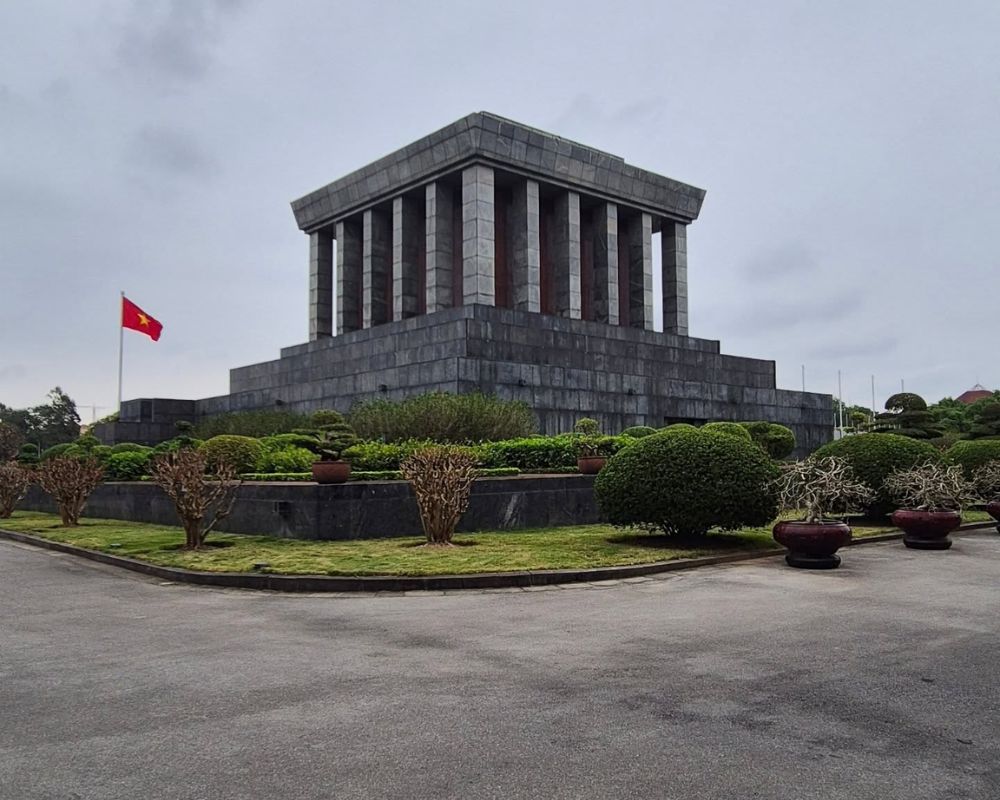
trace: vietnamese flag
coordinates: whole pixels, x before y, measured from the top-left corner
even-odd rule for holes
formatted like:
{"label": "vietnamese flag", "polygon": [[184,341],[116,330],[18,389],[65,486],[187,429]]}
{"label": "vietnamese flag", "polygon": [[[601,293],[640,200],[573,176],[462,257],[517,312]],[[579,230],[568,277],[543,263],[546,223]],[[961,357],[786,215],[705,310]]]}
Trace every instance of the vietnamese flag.
{"label": "vietnamese flag", "polygon": [[138,306],[122,295],[122,327],[140,332],[149,336],[153,341],[157,341],[160,337],[163,326],[160,322],[145,312]]}

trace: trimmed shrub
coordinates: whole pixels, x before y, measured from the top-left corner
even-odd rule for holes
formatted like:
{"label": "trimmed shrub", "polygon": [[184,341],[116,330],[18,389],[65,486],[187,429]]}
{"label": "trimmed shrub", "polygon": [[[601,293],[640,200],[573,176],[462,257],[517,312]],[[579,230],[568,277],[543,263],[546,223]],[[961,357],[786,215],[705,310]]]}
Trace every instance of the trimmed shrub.
{"label": "trimmed shrub", "polygon": [[352,463],[352,470],[373,471],[398,470],[402,461],[417,450],[430,446],[432,442],[417,440],[411,440],[397,443],[375,442],[360,442],[343,451],[342,457]]}
{"label": "trimmed shrub", "polygon": [[204,453],[208,468],[230,467],[237,473],[250,472],[255,471],[257,463],[263,454],[263,448],[258,440],[247,436],[229,435],[220,435],[211,438],[204,442],[199,449]]}
{"label": "trimmed shrub", "polygon": [[575,423],[574,430],[575,433],[587,436],[598,436],[601,432],[599,423],[595,420],[591,418],[581,418]]}
{"label": "trimmed shrub", "polygon": [[914,393],[902,392],[890,396],[885,403],[886,412],[877,414],[875,418],[875,432],[890,432],[904,437],[922,440],[929,440],[939,438],[945,433],[945,429],[936,420],[922,397]]}
{"label": "trimmed shrub", "polygon": [[884,516],[899,507],[886,488],[885,482],[889,475],[895,471],[908,469],[927,462],[938,463],[941,457],[937,449],[928,442],[888,433],[867,433],[846,437],[827,444],[817,450],[814,455],[819,458],[831,456],[845,459],[858,479],[873,492],[874,499],[865,512],[871,516]]}
{"label": "trimmed shrub", "polygon": [[[288,473],[245,473],[239,476],[242,480],[251,481],[312,482],[312,472],[290,472]],[[352,471],[349,481],[403,480],[402,474],[399,470],[379,471]],[[504,477],[518,475],[519,471],[512,468],[501,468],[487,469],[477,468],[475,471],[476,477]]]}
{"label": "trimmed shrub", "polygon": [[664,427],[660,430],[666,431],[679,430],[696,430],[697,426],[687,423],[673,423]]}
{"label": "trimmed shrub", "polygon": [[317,452],[319,443],[316,436],[302,433],[286,433],[263,438],[259,440],[265,452],[274,452],[292,447],[303,448],[315,453]]}
{"label": "trimmed shrub", "polygon": [[257,468],[260,473],[282,473],[305,472],[309,471],[313,462],[317,460],[317,456],[314,452],[304,448],[295,446],[277,450],[265,451],[257,462]]}
{"label": "trimmed shrub", "polygon": [[955,442],[946,452],[944,458],[947,463],[961,466],[965,477],[971,480],[978,469],[994,462],[1000,463],[1000,440],[990,439],[981,439],[977,440],[965,440]]}
{"label": "trimmed shrub", "polygon": [[197,438],[185,436],[179,436],[172,439],[157,444],[153,449],[154,455],[176,452],[181,449],[197,449],[203,444],[203,440]]}
{"label": "trimmed shrub", "polygon": [[21,446],[20,450],[17,457],[17,462],[22,465],[30,467],[39,462],[39,454],[36,445],[30,443]]}
{"label": "trimmed shrub", "polygon": [[127,451],[116,453],[111,453],[104,464],[105,472],[105,479],[109,481],[136,481],[149,473],[151,459],[153,454],[151,449],[136,451]]}
{"label": "trimmed shrub", "polygon": [[61,444],[57,444],[42,451],[39,457],[39,461],[43,463],[51,459],[62,456],[67,451],[74,447],[74,443],[63,443]]}
{"label": "trimmed shrub", "polygon": [[346,422],[345,417],[341,413],[331,409],[321,409],[312,413],[310,417],[312,426],[319,428],[327,425],[342,424]]}
{"label": "trimmed shrub", "polygon": [[725,421],[718,421],[716,422],[709,422],[702,426],[703,430],[720,433],[742,439],[748,441],[753,441],[749,432],[741,423]]}
{"label": "trimmed shrub", "polygon": [[576,467],[581,443],[585,442],[597,456],[610,456],[637,441],[631,437],[619,436],[608,436],[586,437],[576,434],[563,434],[557,436],[538,438],[526,438],[487,443],[479,447],[481,465],[488,467],[513,467],[526,472],[544,472],[550,469],[564,470]]}
{"label": "trimmed shrub", "polygon": [[495,397],[478,394],[454,395],[443,393],[429,393],[397,402],[386,400],[374,400],[356,406],[349,414],[349,420],[360,439],[399,442],[416,439],[462,444],[501,440],[526,436],[536,431],[536,422],[532,411],[525,403],[501,400]]}
{"label": "trimmed shrub", "polygon": [[979,407],[970,430],[970,438],[975,440],[982,439],[1000,439],[1000,402],[988,402]]}
{"label": "trimmed shrub", "polygon": [[111,454],[138,452],[152,453],[152,448],[135,443],[127,442],[123,442],[111,446],[110,451]]}
{"label": "trimmed shrub", "polygon": [[623,430],[621,435],[625,436],[629,436],[633,438],[642,438],[657,433],[657,429],[647,426],[633,426]]}
{"label": "trimmed shrub", "polygon": [[235,435],[251,437],[262,437],[291,432],[297,428],[311,427],[310,416],[289,411],[267,410],[225,413],[205,418],[194,427],[195,436],[202,439],[208,439],[221,435]]}
{"label": "trimmed shrub", "polygon": [[794,432],[789,428],[780,424],[763,421],[738,423],[749,433],[751,439],[773,459],[778,460],[784,459],[791,455],[796,446],[796,440]]}
{"label": "trimmed shrub", "polygon": [[769,524],[779,511],[776,485],[779,469],[760,449],[747,439],[716,431],[676,429],[640,439],[611,458],[595,480],[595,492],[600,512],[614,525],[635,527],[683,536],[702,536],[712,529],[730,530]]}
{"label": "trimmed shrub", "polygon": [[409,481],[415,496],[428,545],[450,545],[457,524],[468,507],[472,483],[475,478],[475,460],[459,448],[436,445],[418,451],[407,458],[401,465],[401,473]]}

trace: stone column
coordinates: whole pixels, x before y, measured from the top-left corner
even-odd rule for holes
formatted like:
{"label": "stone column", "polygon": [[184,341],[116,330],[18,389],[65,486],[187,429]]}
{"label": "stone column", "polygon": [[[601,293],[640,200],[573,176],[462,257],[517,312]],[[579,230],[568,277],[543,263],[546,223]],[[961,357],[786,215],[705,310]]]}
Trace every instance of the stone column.
{"label": "stone column", "polygon": [[427,185],[425,207],[426,271],[426,313],[432,313],[452,306],[453,289],[454,241],[453,221],[454,207],[452,189],[439,181]]}
{"label": "stone column", "polygon": [[686,225],[663,219],[661,232],[663,323],[664,332],[688,336],[687,254]]}
{"label": "stone column", "polygon": [[577,319],[581,319],[581,307],[580,202],[579,193],[567,191],[558,196],[554,205],[554,228],[552,236],[553,254],[552,260],[555,280],[554,302],[556,313],[562,316]]}
{"label": "stone column", "polygon": [[652,219],[650,214],[643,213],[631,219],[628,225],[629,281],[629,306],[631,327],[653,330],[652,243]]}
{"label": "stone column", "polygon": [[610,203],[602,203],[594,210],[594,240],[593,247],[594,291],[593,305],[595,321],[617,326],[619,322],[618,251],[618,212],[617,205]]}
{"label": "stone column", "polygon": [[343,220],[336,225],[337,255],[337,333],[341,334],[361,329],[363,325],[363,318],[361,297],[362,292],[363,233],[362,226],[355,220]]}
{"label": "stone column", "polygon": [[309,319],[309,339],[313,341],[333,335],[333,236],[330,230],[321,230],[310,233]]}
{"label": "stone column", "polygon": [[392,246],[392,222],[389,214],[379,209],[368,209],[363,215],[363,326],[367,328],[390,321],[391,317],[391,298],[390,293]]}
{"label": "stone column", "polygon": [[513,307],[518,310],[534,312],[540,312],[540,261],[539,184],[532,180],[526,180],[514,188],[510,218],[508,224],[511,243],[511,257],[513,292]]}
{"label": "stone column", "polygon": [[464,169],[462,177],[463,263],[463,301],[465,305],[474,304],[495,305],[495,231],[494,200],[494,173],[492,168],[477,164]]}
{"label": "stone column", "polygon": [[414,316],[420,313],[421,302],[418,297],[420,258],[422,249],[426,246],[424,228],[419,201],[411,197],[400,196],[393,200],[393,232],[392,236],[393,258],[392,266],[393,284],[393,304],[392,319],[399,320]]}

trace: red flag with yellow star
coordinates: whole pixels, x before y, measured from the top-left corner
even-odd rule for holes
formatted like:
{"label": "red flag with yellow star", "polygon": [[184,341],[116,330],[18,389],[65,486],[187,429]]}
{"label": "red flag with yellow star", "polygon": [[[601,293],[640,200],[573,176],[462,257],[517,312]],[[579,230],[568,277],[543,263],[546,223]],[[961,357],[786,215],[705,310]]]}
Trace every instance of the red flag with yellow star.
{"label": "red flag with yellow star", "polygon": [[163,326],[160,322],[145,312],[138,306],[122,295],[122,327],[140,332],[149,336],[153,341],[157,341],[160,337]]}

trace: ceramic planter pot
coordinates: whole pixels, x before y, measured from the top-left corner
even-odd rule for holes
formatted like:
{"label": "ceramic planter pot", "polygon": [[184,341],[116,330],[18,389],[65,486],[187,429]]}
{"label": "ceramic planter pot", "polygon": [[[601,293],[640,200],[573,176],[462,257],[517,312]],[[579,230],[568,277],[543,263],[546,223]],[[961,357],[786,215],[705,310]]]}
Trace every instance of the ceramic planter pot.
{"label": "ceramic planter pot", "polygon": [[956,511],[932,511],[898,510],[891,515],[892,523],[904,531],[904,546],[915,549],[942,550],[950,548],[952,544],[949,534],[961,524],[961,514]]}
{"label": "ceramic planter pot", "polygon": [[1000,500],[995,500],[986,504],[985,509],[997,522],[997,531],[1000,532]]}
{"label": "ceramic planter pot", "polygon": [[598,473],[605,465],[607,458],[602,456],[582,456],[578,458],[578,469],[581,474],[593,475]]}
{"label": "ceramic planter pot", "polygon": [[841,560],[836,551],[851,542],[851,529],[846,523],[833,521],[814,523],[802,521],[782,521],[773,528],[773,538],[789,550],[784,559],[789,566],[807,569],[832,569],[840,566]]}
{"label": "ceramic planter pot", "polygon": [[349,478],[351,473],[351,466],[350,462],[342,460],[336,461],[314,461],[311,468],[314,481],[320,484],[337,484],[346,482]]}

